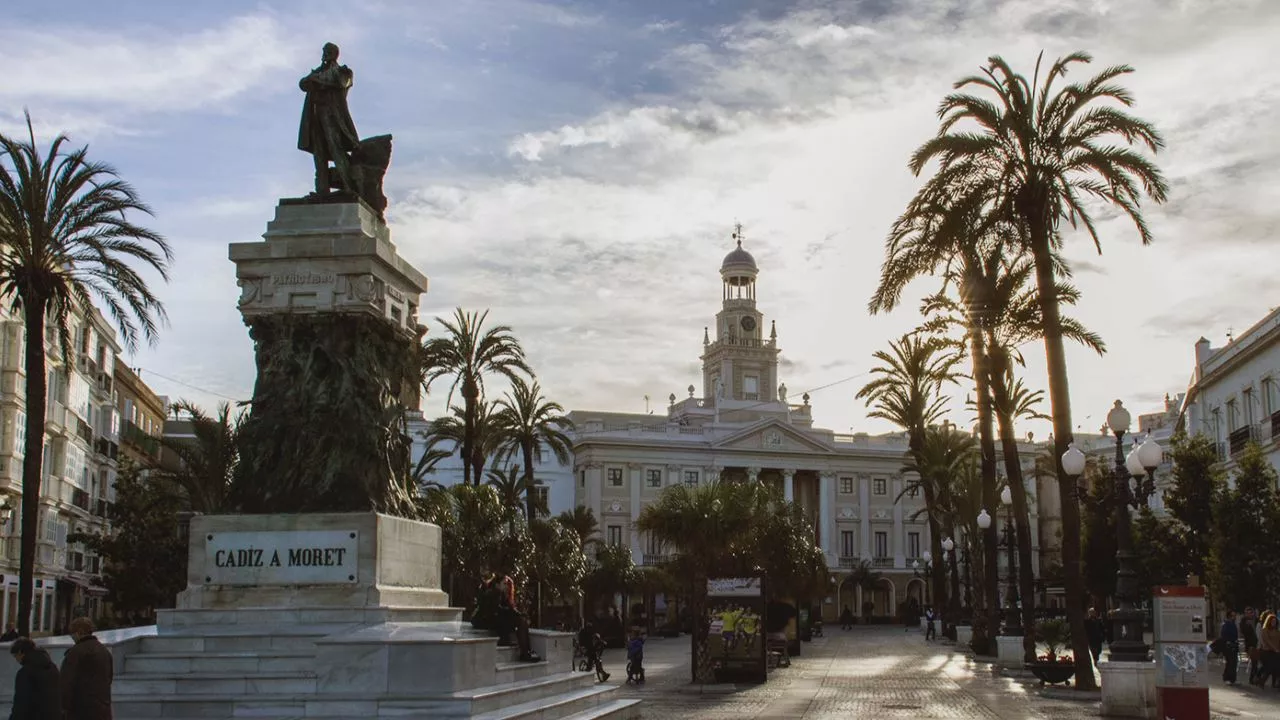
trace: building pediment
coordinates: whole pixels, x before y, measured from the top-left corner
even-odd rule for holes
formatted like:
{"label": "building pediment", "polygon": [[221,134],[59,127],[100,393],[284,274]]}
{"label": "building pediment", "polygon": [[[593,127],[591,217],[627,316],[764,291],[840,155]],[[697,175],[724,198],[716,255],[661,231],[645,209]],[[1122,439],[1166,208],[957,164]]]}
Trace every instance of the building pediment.
{"label": "building pediment", "polygon": [[712,445],[717,449],[750,451],[815,453],[830,454],[834,452],[830,446],[820,440],[812,438],[784,423],[777,420],[770,419],[754,424],[721,439]]}

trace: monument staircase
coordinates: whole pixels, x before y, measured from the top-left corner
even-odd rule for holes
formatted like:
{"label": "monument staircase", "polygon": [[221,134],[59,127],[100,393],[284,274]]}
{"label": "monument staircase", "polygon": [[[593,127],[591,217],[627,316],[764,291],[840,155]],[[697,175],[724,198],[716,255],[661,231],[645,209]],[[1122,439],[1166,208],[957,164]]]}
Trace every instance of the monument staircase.
{"label": "monument staircase", "polygon": [[[495,638],[477,633],[458,621],[457,609],[384,611],[386,617],[354,617],[357,611],[297,608],[225,611],[187,610],[162,611],[154,636],[138,638],[134,651],[125,655],[114,682],[114,707],[116,720],[142,720],[146,718],[264,718],[290,720],[305,718],[360,719],[392,717],[401,719],[454,718],[576,720],[639,718],[639,700],[615,698],[617,686],[597,683],[593,674],[572,669],[572,634],[532,631],[533,647],[544,658],[537,663],[519,662],[515,647],[498,647]],[[397,660],[396,645],[431,647],[438,662]],[[345,653],[358,662],[347,665],[340,679],[325,671],[325,653]],[[386,680],[398,676],[409,683],[413,692],[389,690]]]}

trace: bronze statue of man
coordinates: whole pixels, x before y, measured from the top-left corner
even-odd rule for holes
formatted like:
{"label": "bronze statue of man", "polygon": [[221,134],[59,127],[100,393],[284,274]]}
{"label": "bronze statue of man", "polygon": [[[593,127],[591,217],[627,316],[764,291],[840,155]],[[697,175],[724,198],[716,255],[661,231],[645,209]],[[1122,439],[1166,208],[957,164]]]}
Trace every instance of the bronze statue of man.
{"label": "bronze statue of man", "polygon": [[330,193],[334,186],[330,177],[330,162],[337,174],[337,188],[351,192],[357,191],[350,167],[350,153],[358,147],[360,141],[347,105],[347,94],[353,83],[353,73],[347,66],[337,64],[339,49],[333,42],[323,45],[321,64],[300,81],[299,86],[306,94],[301,118],[298,148],[313,155],[316,170],[315,195],[322,196]]}

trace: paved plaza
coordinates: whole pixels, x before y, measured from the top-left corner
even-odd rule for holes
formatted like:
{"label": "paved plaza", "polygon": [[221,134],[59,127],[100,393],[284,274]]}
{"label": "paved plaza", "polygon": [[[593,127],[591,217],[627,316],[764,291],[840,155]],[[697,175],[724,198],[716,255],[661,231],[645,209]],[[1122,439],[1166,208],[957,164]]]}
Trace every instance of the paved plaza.
{"label": "paved plaza", "polygon": [[[625,686],[625,659],[623,651],[608,651],[605,661],[613,683],[623,684],[622,695],[644,699],[642,717],[646,720],[792,719],[823,720],[838,718],[970,718],[1016,720],[1098,718],[1098,695],[1088,699],[1065,699],[1059,696],[1075,694],[1061,690],[1042,692],[1034,678],[1007,677],[989,663],[975,661],[948,645],[924,642],[921,632],[905,633],[900,627],[836,630],[803,646],[803,656],[771,675],[769,683],[758,686],[690,686],[689,638],[649,640],[646,650],[646,685]],[[1225,688],[1216,682],[1211,691],[1213,718],[1280,718],[1280,691],[1251,688]]]}

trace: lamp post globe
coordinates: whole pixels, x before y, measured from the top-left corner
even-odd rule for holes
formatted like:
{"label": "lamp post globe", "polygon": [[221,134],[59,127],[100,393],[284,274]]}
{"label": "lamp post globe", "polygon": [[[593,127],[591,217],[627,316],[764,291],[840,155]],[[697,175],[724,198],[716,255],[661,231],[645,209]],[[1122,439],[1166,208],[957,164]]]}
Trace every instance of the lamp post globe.
{"label": "lamp post globe", "polygon": [[1007,485],[1001,492],[1000,498],[1002,504],[1007,506],[1012,504],[1012,497],[1011,488]]}
{"label": "lamp post globe", "polygon": [[990,528],[992,523],[992,519],[986,509],[982,509],[977,517],[977,523],[981,530],[986,530]]}
{"label": "lamp post globe", "polygon": [[947,552],[951,552],[955,546],[954,542],[951,538],[947,538],[943,540],[942,545],[943,549]]}
{"label": "lamp post globe", "polygon": [[1072,443],[1063,455],[1061,460],[1063,469],[1066,474],[1072,477],[1078,477],[1084,472],[1086,465],[1086,455]]}
{"label": "lamp post globe", "polygon": [[1147,473],[1141,461],[1139,450],[1136,448],[1130,452],[1126,458],[1125,467],[1132,476],[1139,477]]}
{"label": "lamp post globe", "polygon": [[1124,408],[1122,401],[1116,400],[1113,407],[1108,413],[1106,420],[1108,426],[1114,434],[1121,435],[1127,432],[1130,428],[1131,416],[1128,410]]}
{"label": "lamp post globe", "polygon": [[1148,434],[1143,443],[1137,448],[1137,452],[1141,465],[1145,468],[1156,468],[1163,462],[1163,448]]}

